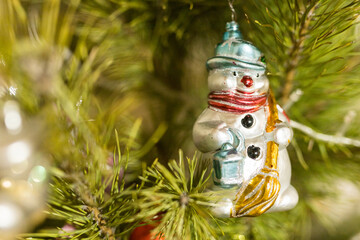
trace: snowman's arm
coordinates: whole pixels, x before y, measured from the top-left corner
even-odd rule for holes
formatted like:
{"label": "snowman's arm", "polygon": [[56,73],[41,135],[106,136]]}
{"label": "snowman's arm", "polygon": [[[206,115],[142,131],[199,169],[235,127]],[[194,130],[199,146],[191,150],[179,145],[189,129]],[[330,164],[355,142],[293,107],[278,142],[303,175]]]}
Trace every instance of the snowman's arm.
{"label": "snowman's arm", "polygon": [[276,124],[276,127],[274,131],[274,138],[275,142],[279,144],[281,148],[282,147],[287,147],[291,141],[293,136],[293,132],[289,124],[290,120],[282,108],[278,105],[277,105],[279,120],[283,121],[282,122],[278,124]]}
{"label": "snowman's arm", "polygon": [[195,124],[193,130],[193,136],[194,142],[196,146],[200,151],[205,153],[215,151],[221,148],[223,144],[228,142],[232,142],[232,136],[230,132],[228,127],[225,122],[218,120],[204,120],[199,118]]}

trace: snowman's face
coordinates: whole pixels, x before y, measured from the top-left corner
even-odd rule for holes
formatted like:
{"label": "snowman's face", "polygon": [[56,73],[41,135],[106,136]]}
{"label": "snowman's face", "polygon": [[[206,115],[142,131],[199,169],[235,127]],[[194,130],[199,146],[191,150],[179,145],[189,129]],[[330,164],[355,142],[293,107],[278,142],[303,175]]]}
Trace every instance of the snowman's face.
{"label": "snowman's face", "polygon": [[252,93],[261,94],[267,92],[269,87],[269,82],[266,76],[265,70],[257,70],[241,68],[236,68],[216,69],[209,71],[208,84],[210,91],[216,91],[237,90],[241,92],[248,93]]}

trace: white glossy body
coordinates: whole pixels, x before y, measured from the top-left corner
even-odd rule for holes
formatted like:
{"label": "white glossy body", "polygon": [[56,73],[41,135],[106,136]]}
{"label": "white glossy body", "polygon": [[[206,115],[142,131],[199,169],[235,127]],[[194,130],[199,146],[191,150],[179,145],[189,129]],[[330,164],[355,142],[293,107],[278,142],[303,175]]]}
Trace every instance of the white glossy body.
{"label": "white glossy body", "polygon": [[[229,128],[239,130],[245,139],[245,146],[243,155],[245,156],[243,176],[243,181],[247,181],[257,175],[264,166],[266,155],[266,145],[268,141],[274,141],[279,144],[278,166],[279,176],[281,187],[278,197],[275,203],[268,211],[281,211],[293,208],[298,203],[298,195],[296,190],[290,185],[291,173],[291,166],[286,147],[291,140],[292,136],[292,131],[288,124],[288,120],[280,110],[279,113],[279,118],[283,123],[277,125],[275,130],[270,133],[265,132],[266,122],[266,116],[265,107],[261,107],[258,111],[251,113],[238,114],[209,108],[205,109],[196,122],[193,129],[193,136],[194,142],[198,149],[204,153],[207,157],[211,158],[217,150],[219,150],[224,143],[231,142],[231,137],[228,131]],[[269,83],[264,70],[238,69],[240,68],[228,69],[216,70],[210,71],[208,81],[210,91],[239,90],[245,92],[252,92],[253,95],[267,93],[269,89]],[[221,193],[224,197],[218,208],[213,209],[214,214],[220,217],[229,217],[233,201],[238,190],[232,188],[227,190],[217,186],[213,186],[213,190],[221,190]],[[260,156],[256,159],[250,158],[246,153],[246,149],[250,144],[260,148]],[[249,128],[243,127],[241,120],[248,114],[252,115],[254,119],[253,125]],[[249,76],[253,79],[254,83],[251,87],[247,87],[240,81],[244,75]]]}

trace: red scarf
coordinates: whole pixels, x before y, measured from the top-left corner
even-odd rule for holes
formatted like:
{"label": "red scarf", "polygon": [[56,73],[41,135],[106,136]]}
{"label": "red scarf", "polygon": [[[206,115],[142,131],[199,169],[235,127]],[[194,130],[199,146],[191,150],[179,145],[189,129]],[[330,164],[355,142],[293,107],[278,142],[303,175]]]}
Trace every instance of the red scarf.
{"label": "red scarf", "polygon": [[208,102],[209,108],[222,111],[229,112],[237,114],[241,114],[254,112],[258,110],[265,105],[267,98],[267,94],[257,95],[252,94],[248,93],[243,93],[239,91],[233,91],[229,90],[227,91],[215,91],[210,93],[208,97]]}

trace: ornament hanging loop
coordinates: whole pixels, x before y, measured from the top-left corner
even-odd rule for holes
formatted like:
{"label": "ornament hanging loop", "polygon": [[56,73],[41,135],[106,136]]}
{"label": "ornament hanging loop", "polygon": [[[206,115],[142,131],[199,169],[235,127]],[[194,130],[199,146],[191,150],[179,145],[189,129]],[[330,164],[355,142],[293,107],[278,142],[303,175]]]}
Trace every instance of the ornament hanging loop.
{"label": "ornament hanging loop", "polygon": [[235,9],[233,5],[235,0],[228,0],[228,3],[231,11],[232,21],[236,21],[237,17],[237,15]]}

